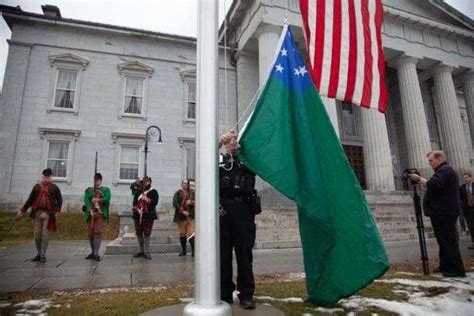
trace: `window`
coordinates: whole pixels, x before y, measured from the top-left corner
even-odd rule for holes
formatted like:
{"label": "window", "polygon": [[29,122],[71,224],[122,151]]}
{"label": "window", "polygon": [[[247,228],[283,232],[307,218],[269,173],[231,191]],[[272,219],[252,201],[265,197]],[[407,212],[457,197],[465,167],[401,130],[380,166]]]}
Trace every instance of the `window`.
{"label": "window", "polygon": [[196,84],[193,82],[188,82],[187,85],[188,89],[187,98],[186,119],[189,120],[195,120],[196,118]]}
{"label": "window", "polygon": [[349,103],[343,102],[342,105],[341,109],[342,119],[342,127],[344,135],[344,136],[353,137],[359,136],[357,134],[356,122],[355,119],[355,114],[354,110],[353,105]]}
{"label": "window", "polygon": [[45,127],[39,127],[38,130],[40,137],[43,141],[43,152],[40,160],[41,168],[51,168],[53,173],[53,178],[57,181],[67,182],[68,184],[72,184],[74,156],[75,145],[80,136],[81,132],[80,130],[65,129]]}
{"label": "window", "polygon": [[437,125],[436,118],[433,106],[432,104],[425,102],[424,101],[424,106],[426,117],[428,128],[431,143],[432,142],[440,143],[439,142],[439,135]]}
{"label": "window", "polygon": [[138,78],[126,77],[125,91],[124,100],[124,113],[131,114],[142,114],[143,89],[144,78]]}
{"label": "window", "polygon": [[178,141],[182,150],[182,174],[183,178],[195,178],[196,172],[196,155],[195,140],[192,138],[182,137],[178,137]]}
{"label": "window", "polygon": [[61,141],[49,141],[48,145],[47,167],[52,169],[54,179],[55,178],[63,178],[63,179],[67,178],[69,151],[69,142]]}
{"label": "window", "polygon": [[188,143],[188,144],[184,146],[185,152],[185,178],[195,178],[195,145],[190,143]]}
{"label": "window", "polygon": [[50,64],[53,69],[51,73],[51,77],[50,96],[51,100],[47,109],[47,113],[54,111],[78,113],[82,78],[83,73],[90,62],[86,59],[76,55],[66,53],[68,54],[53,55],[49,57]]}
{"label": "window", "polygon": [[77,71],[63,70],[58,70],[54,107],[69,109],[73,109],[74,105],[74,99],[76,88],[77,75]]}
{"label": "window", "polygon": [[144,64],[138,61],[130,61],[117,65],[120,76],[121,74],[120,88],[122,92],[119,96],[118,109],[118,118],[127,117],[140,118],[146,121],[147,107],[147,93],[150,79],[154,71],[153,67]]}
{"label": "window", "polygon": [[123,145],[121,148],[120,163],[119,180],[135,180],[139,173],[139,151],[140,147],[136,146],[127,146]]}

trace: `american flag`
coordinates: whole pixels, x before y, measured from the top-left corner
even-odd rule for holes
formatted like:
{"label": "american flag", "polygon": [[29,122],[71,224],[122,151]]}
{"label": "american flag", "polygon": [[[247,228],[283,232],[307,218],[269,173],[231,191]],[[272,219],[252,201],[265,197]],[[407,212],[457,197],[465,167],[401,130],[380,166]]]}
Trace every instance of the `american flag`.
{"label": "american flag", "polygon": [[384,79],[385,68],[382,45],[381,30],[383,15],[383,8],[381,0],[299,0],[311,68],[310,72],[315,86],[321,95],[359,105],[368,108],[375,108],[384,113],[387,108],[387,92]]}

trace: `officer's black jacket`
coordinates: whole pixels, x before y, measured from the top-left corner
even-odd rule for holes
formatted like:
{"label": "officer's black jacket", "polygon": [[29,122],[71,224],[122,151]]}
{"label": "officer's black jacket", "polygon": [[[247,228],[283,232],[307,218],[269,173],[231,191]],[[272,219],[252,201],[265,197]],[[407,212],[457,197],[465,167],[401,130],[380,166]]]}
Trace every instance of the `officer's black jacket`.
{"label": "officer's black jacket", "polygon": [[429,179],[426,185],[427,187],[426,193],[423,200],[423,204],[424,214],[427,216],[436,216],[443,215],[448,216],[459,215],[460,210],[459,199],[459,189],[458,191],[459,180],[457,175],[453,168],[452,168],[445,162],[436,168],[433,177]]}

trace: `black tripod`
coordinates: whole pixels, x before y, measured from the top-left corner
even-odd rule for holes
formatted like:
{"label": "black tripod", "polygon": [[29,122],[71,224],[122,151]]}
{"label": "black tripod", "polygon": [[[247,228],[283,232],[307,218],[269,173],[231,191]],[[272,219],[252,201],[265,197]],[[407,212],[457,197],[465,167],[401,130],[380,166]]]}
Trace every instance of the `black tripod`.
{"label": "black tripod", "polygon": [[413,192],[413,198],[415,210],[416,219],[417,223],[417,228],[420,248],[421,258],[424,275],[429,275],[430,273],[429,268],[429,264],[427,250],[425,236],[425,229],[423,221],[421,204],[420,200],[420,196],[418,195],[417,188],[417,183],[412,182]]}

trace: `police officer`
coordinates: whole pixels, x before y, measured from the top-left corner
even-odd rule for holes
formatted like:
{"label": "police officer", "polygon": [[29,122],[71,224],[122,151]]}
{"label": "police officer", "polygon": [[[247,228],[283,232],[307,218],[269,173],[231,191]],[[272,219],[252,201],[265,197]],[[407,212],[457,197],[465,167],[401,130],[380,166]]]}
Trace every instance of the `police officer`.
{"label": "police officer", "polygon": [[221,273],[221,299],[230,304],[234,301],[232,294],[236,287],[232,280],[232,251],[235,251],[237,263],[237,288],[239,292],[240,306],[245,309],[255,309],[255,303],[253,299],[255,284],[252,265],[253,261],[252,249],[254,245],[256,233],[255,218],[255,213],[251,206],[251,198],[255,191],[255,174],[245,167],[239,160],[237,156],[237,135],[233,132],[223,134],[220,140],[220,146],[224,145],[227,153],[221,156],[219,171],[220,205],[220,251]]}

